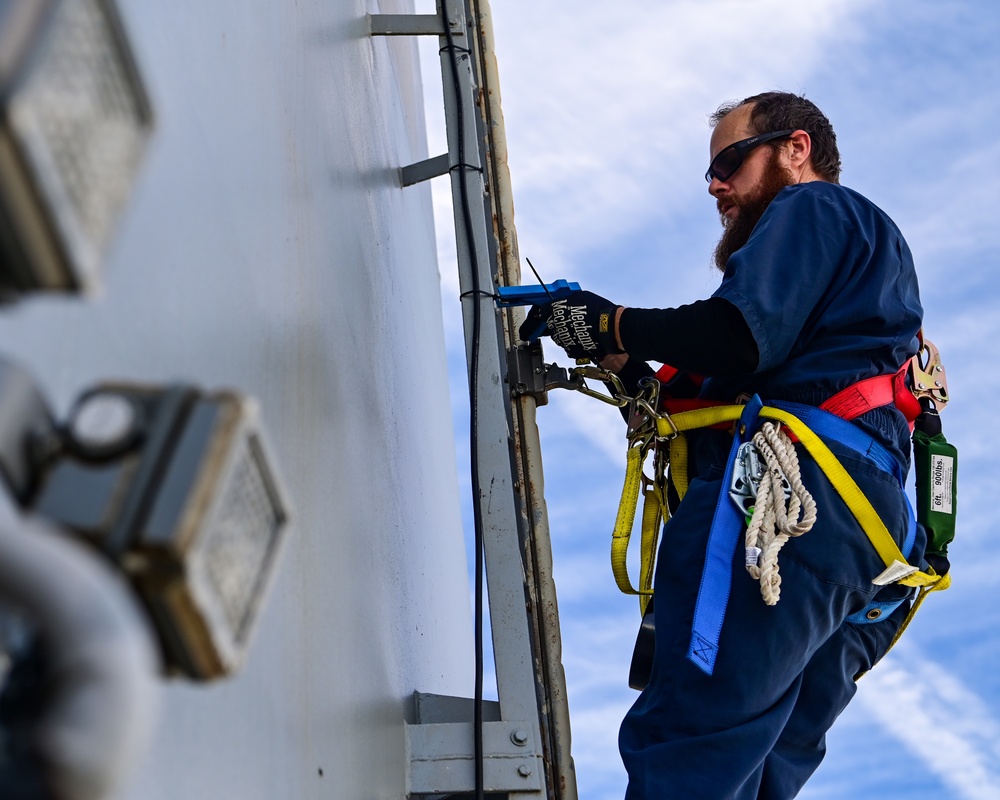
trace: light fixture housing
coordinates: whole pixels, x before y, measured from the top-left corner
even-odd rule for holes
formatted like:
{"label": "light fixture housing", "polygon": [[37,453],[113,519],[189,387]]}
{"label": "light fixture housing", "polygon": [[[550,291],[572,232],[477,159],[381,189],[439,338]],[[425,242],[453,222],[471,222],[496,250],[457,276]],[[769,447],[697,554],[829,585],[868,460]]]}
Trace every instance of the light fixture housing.
{"label": "light fixture housing", "polygon": [[42,468],[34,495],[27,504],[41,515],[83,536],[121,565],[131,579],[155,621],[165,658],[171,670],[201,680],[224,676],[238,669],[244,660],[288,528],[289,505],[262,430],[255,401],[231,390],[205,394],[189,386],[148,386],[108,383],[85,392],[76,402],[63,429],[64,445],[60,455]]}
{"label": "light fixture housing", "polygon": [[113,0],[0,0],[0,291],[10,297],[33,291],[92,291],[100,285],[101,266],[118,219],[133,186],[152,128],[152,110],[117,10]]}

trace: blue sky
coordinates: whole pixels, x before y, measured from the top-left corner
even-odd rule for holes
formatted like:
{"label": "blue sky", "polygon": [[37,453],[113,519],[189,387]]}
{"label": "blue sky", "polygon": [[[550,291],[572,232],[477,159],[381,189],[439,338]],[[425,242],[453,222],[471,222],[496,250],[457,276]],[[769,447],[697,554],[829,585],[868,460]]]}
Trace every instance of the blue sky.
{"label": "blue sky", "polygon": [[[1000,372],[989,359],[1000,331],[996,163],[1000,163],[1000,5],[990,0],[821,0],[795,4],[766,0],[679,0],[651,3],[638,0],[494,0],[494,20],[520,249],[548,279],[567,278],[622,305],[673,306],[710,295],[719,281],[709,259],[720,225],[704,184],[710,130],[706,118],[721,102],[776,88],[804,93],[822,107],[836,127],[844,163],[843,183],[864,193],[893,217],[909,241],[920,274],[926,334],[941,347],[954,400],[944,414],[945,433],[961,449],[959,538],[952,550],[954,588],[930,598],[899,646],[859,684],[858,696],[830,733],[828,758],[800,796],[811,800],[867,796],[975,800],[1000,796],[1000,608],[996,601],[1000,556],[993,520],[1000,476],[991,414],[1000,385]],[[625,685],[638,614],[635,599],[617,594],[608,563],[609,539],[624,471],[623,429],[617,411],[577,394],[553,392],[539,415],[580,796],[592,800],[621,797],[626,783],[615,745],[618,723],[636,694]],[[466,473],[467,442],[465,376],[448,184],[438,179],[434,189],[460,472]],[[423,49],[432,155],[443,150],[436,51]],[[418,0],[417,11],[433,11],[432,0]],[[546,358],[568,362],[552,347]]]}

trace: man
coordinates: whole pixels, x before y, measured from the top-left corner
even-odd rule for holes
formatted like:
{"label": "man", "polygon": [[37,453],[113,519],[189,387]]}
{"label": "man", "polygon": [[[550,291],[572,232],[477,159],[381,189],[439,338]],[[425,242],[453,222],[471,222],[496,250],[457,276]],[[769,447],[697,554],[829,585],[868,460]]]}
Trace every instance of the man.
{"label": "man", "polygon": [[[703,430],[689,433],[689,487],[664,529],[655,573],[655,653],[649,683],[623,721],[619,747],[629,775],[628,800],[670,798],[783,800],[795,796],[823,758],[827,730],[855,693],[855,678],[882,657],[907,613],[912,590],[897,583],[873,584],[886,565],[817,463],[797,445],[802,481],[817,502],[814,528],[781,549],[781,602],[767,606],[756,581],[748,577],[743,549],[730,544],[722,550],[724,581],[706,579],[719,545],[710,541],[717,509],[730,501],[723,477],[732,458],[733,431]],[[831,123],[812,102],[792,94],[771,91],[719,109],[713,118],[708,179],[724,228],[715,256],[723,281],[711,298],[678,308],[626,309],[585,291],[532,311],[529,317],[547,319],[549,335],[573,357],[589,357],[618,373],[627,388],[652,372],[647,359],[670,365],[685,375],[707,376],[697,393],[702,400],[735,403],[757,395],[765,404],[786,402],[816,407],[864,379],[893,375],[917,352],[922,313],[910,251],[892,220],[865,198],[839,184],[840,158]],[[866,406],[851,424],[834,418],[871,443],[860,450],[834,438],[826,443],[871,503],[902,552],[913,565],[920,565],[926,535],[914,522],[900,484],[909,467],[909,427],[902,413],[884,399]],[[722,602],[720,633],[708,645],[715,663],[699,663],[698,635],[692,634],[705,607]],[[870,457],[875,450],[884,456],[880,466]],[[689,378],[665,386],[693,384]]]}

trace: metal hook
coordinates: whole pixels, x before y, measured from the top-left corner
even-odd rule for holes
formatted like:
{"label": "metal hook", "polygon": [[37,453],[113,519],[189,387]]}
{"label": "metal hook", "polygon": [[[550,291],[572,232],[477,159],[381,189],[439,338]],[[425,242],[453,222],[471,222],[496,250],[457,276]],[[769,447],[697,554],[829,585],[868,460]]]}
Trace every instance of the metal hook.
{"label": "metal hook", "polygon": [[948,393],[946,375],[938,348],[930,340],[924,339],[920,351],[911,359],[910,368],[912,383],[912,393],[919,398],[927,398],[933,401],[938,410],[943,409],[948,403],[950,398]]}

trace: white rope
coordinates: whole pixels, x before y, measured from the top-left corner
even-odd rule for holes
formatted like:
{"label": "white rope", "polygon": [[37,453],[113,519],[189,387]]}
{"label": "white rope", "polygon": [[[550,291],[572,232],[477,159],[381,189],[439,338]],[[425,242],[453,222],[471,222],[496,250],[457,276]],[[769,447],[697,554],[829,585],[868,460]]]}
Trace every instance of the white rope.
{"label": "white rope", "polygon": [[[768,422],[754,436],[753,443],[765,462],[767,471],[760,482],[752,515],[746,533],[746,567],[751,576],[759,580],[764,603],[774,605],[779,601],[781,580],[778,565],[778,552],[790,538],[802,535],[811,529],[816,519],[816,503],[802,484],[797,456],[792,442],[778,426]],[[792,488],[786,505],[784,478]]]}

